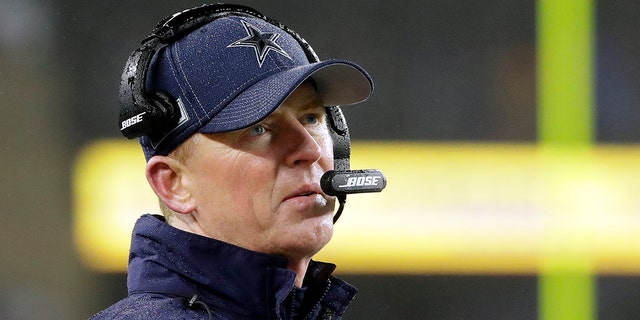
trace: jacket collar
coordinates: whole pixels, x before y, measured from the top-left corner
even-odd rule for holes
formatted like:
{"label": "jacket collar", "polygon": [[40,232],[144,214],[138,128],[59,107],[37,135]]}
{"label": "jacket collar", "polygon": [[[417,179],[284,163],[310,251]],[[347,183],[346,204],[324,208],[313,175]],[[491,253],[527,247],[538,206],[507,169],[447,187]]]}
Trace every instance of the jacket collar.
{"label": "jacket collar", "polygon": [[[180,230],[167,224],[161,216],[143,215],[136,223],[133,233],[128,272],[128,286],[129,294],[147,292],[168,294],[189,298],[195,294],[212,307],[216,308],[237,310],[239,314],[250,316],[259,316],[275,311],[293,288],[296,275],[293,271],[286,268],[287,262],[284,258],[255,252],[220,241]],[[328,279],[335,266],[331,264],[313,262],[306,276],[321,281]]]}

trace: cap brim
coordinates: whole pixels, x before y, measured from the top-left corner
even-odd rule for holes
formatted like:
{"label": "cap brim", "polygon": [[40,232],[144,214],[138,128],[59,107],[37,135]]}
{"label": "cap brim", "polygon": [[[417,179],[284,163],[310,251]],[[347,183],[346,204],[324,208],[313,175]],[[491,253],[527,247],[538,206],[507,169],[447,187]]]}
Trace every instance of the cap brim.
{"label": "cap brim", "polygon": [[347,105],[358,103],[367,99],[373,91],[373,83],[371,78],[365,70],[355,63],[345,60],[328,60],[297,67],[279,72],[259,81],[242,92],[208,122],[199,131],[203,133],[213,133],[230,131],[248,127],[262,120],[278,108],[295,89],[309,77],[313,78],[316,84],[319,95],[326,106]]}

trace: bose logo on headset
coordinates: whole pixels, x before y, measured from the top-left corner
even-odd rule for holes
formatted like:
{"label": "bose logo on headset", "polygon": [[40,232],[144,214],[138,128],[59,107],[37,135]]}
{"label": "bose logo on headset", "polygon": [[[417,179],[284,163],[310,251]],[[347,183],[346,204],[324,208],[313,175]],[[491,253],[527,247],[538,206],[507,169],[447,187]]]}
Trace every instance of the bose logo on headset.
{"label": "bose logo on headset", "polygon": [[148,112],[142,112],[129,118],[123,121],[122,121],[120,130],[124,130],[129,127],[143,121],[143,116]]}
{"label": "bose logo on headset", "polygon": [[364,177],[360,176],[361,177],[349,177],[346,184],[340,185],[339,186],[340,188],[349,187],[373,186],[377,186],[379,184],[380,178],[379,176],[368,176]]}

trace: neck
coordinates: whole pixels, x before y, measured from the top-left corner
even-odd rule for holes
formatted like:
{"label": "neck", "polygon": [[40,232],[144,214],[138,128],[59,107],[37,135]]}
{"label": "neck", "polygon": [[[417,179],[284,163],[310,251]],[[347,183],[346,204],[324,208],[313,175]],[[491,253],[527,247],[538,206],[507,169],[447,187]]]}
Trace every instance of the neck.
{"label": "neck", "polygon": [[[169,224],[176,228],[189,232],[213,238],[204,231],[197,222],[192,215],[181,215],[170,220]],[[295,272],[296,273],[296,277],[294,285],[298,288],[302,287],[304,278],[311,259],[310,257],[299,258],[289,258],[288,261],[287,268]]]}
{"label": "neck", "polygon": [[302,259],[290,259],[288,263],[287,268],[295,272],[296,274],[295,287],[300,288],[302,287],[304,278],[311,259],[309,258]]}

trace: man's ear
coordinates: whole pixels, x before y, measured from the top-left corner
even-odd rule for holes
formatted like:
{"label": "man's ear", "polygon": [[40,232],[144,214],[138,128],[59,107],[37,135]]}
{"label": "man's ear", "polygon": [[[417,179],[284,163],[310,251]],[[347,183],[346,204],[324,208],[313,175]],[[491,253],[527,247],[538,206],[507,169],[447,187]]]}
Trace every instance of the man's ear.
{"label": "man's ear", "polygon": [[185,174],[183,164],[174,159],[164,156],[154,156],[148,162],[146,168],[146,176],[149,183],[152,188],[161,201],[170,209],[178,213],[186,214],[195,210],[195,202],[190,191],[185,183],[188,178]]}

